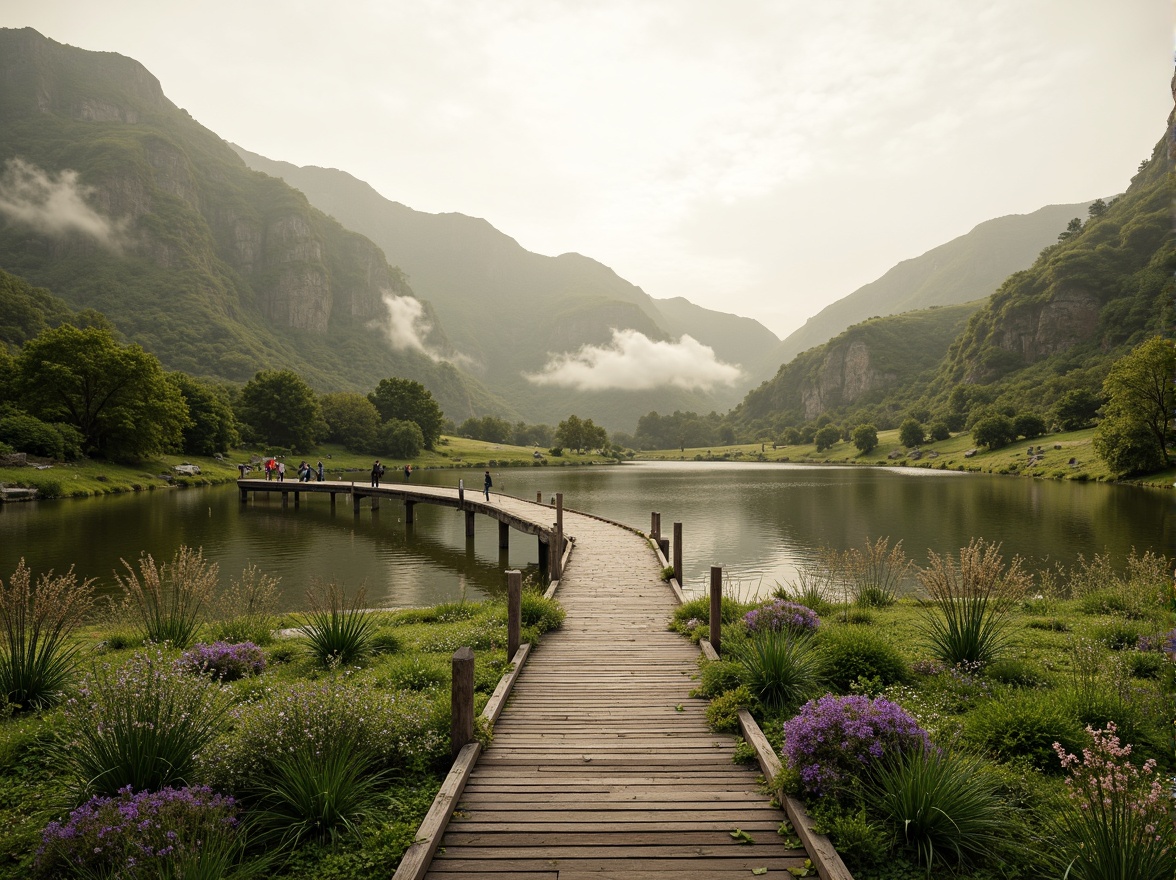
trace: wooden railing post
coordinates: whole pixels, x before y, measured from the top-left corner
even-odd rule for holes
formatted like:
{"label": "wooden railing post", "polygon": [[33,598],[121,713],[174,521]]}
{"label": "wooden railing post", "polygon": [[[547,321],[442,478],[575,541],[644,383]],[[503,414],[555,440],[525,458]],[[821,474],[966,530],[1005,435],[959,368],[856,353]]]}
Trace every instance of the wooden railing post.
{"label": "wooden railing post", "polygon": [[521,607],[522,575],[520,570],[507,570],[508,602],[507,658],[510,663],[519,647],[521,635]]}
{"label": "wooden railing post", "polygon": [[536,494],[536,503],[542,503],[542,491],[537,491]]}
{"label": "wooden railing post", "polygon": [[722,568],[718,566],[712,566],[710,570],[710,615],[709,624],[710,636],[709,640],[717,655],[721,653],[722,603]]}
{"label": "wooden railing post", "polygon": [[673,548],[673,560],[674,576],[680,587],[683,582],[683,559],[682,536],[682,523],[677,522],[673,524],[674,545]]}
{"label": "wooden railing post", "polygon": [[651,517],[650,536],[656,544],[660,538],[660,514],[657,512],[651,512]]}
{"label": "wooden railing post", "polygon": [[455,758],[464,746],[473,741],[474,719],[474,651],[468,647],[461,647],[452,655],[451,711],[451,755]]}
{"label": "wooden railing post", "polygon": [[550,580],[559,580],[562,576],[562,528],[559,522],[552,523],[552,529],[550,539],[549,560]]}

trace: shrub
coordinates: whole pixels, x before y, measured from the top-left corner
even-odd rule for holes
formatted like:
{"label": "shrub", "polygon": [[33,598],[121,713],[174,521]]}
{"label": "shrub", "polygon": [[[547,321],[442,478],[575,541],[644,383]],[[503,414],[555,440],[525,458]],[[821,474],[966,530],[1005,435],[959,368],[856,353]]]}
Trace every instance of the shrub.
{"label": "shrub", "polygon": [[742,618],[749,632],[754,633],[767,631],[786,632],[796,635],[803,635],[815,632],[820,625],[819,616],[808,607],[781,599],[777,599],[748,611]]}
{"label": "shrub", "polygon": [[126,595],[126,600],[138,617],[141,633],[145,641],[170,644],[181,649],[189,646],[203,619],[204,609],[216,589],[218,565],[203,561],[202,551],[181,546],[171,562],[158,568],[152,556],[145,554],[139,560],[140,577],[129,563],[122,559],[127,572],[126,576],[116,576]]}
{"label": "shrub", "polygon": [[994,758],[1007,762],[1023,761],[1042,771],[1058,770],[1052,745],[1059,742],[1069,748],[1075,748],[1081,741],[1081,726],[1068,711],[1062,700],[1050,695],[1021,691],[1002,699],[982,702],[965,720],[965,733],[968,740]]}
{"label": "shrub", "polygon": [[903,708],[882,698],[826,695],[801,707],[799,713],[784,725],[784,756],[788,765],[799,774],[803,791],[813,795],[836,794],[857,779],[862,772],[872,769],[880,760],[903,752],[930,748],[930,737]]}
{"label": "shrub", "polygon": [[398,653],[402,647],[400,639],[396,633],[390,630],[379,630],[373,634],[370,644],[371,652],[378,655]]}
{"label": "shrub", "polygon": [[215,679],[224,682],[234,681],[252,675],[258,675],[265,670],[265,657],[260,647],[250,642],[232,644],[219,641],[210,644],[199,643],[183,654],[178,662],[180,668],[187,672],[210,676]]}
{"label": "shrub", "polygon": [[521,596],[521,622],[524,627],[533,627],[540,634],[562,627],[566,614],[562,607],[556,600],[546,598],[540,593],[528,590],[524,590]]}
{"label": "shrub", "polygon": [[1148,552],[1140,556],[1133,551],[1126,559],[1126,572],[1122,575],[1116,572],[1107,555],[1095,554],[1089,561],[1080,555],[1078,564],[1070,573],[1070,587],[1073,597],[1078,600],[1083,611],[1089,614],[1114,614],[1136,619],[1145,617],[1158,610],[1171,586],[1171,561],[1164,556]]}
{"label": "shrub", "polygon": [[362,759],[375,767],[419,772],[449,757],[449,701],[447,693],[441,707],[431,693],[388,692],[347,679],[299,683],[285,688],[268,690],[259,702],[235,707],[229,714],[232,730],[201,754],[199,763],[204,776],[215,788],[255,796],[259,782],[270,777],[272,760],[276,754],[290,754],[307,745],[320,750],[336,749],[356,735],[370,753]]}
{"label": "shrub", "polygon": [[1176,872],[1176,835],[1171,817],[1171,798],[1151,759],[1140,768],[1130,762],[1131,745],[1121,746],[1113,723],[1104,730],[1085,728],[1093,743],[1082,751],[1081,759],[1058,743],[1054,747],[1063,769],[1067,771],[1068,801],[1057,812],[1058,838],[1063,848],[1057,859],[1057,868],[1077,880],[1170,880]]}
{"label": "shrub", "polygon": [[279,593],[278,589],[279,579],[265,574],[251,564],[217,598],[215,604],[215,620],[212,626],[213,637],[218,640],[232,642],[250,642],[264,646],[272,642],[274,623]]}
{"label": "shrub", "polygon": [[1024,594],[1031,578],[1021,569],[1018,557],[1006,568],[998,546],[977,538],[960,551],[958,565],[950,558],[929,552],[929,567],[918,572],[920,581],[930,597],[930,610],[924,620],[923,631],[935,656],[950,665],[975,662],[988,663],[997,659],[1008,646],[1008,613]]}
{"label": "shrub", "polygon": [[52,572],[42,575],[35,583],[22,557],[7,585],[0,579],[0,697],[17,707],[42,708],[58,700],[63,689],[73,676],[77,665],[77,645],[70,638],[93,605],[93,580],[78,582],[72,568],[63,576],[54,577]]}
{"label": "shrub", "polygon": [[121,668],[105,665],[84,678],[78,694],[65,703],[65,719],[59,759],[70,770],[84,791],[112,797],[129,785],[134,791],[153,790],[188,781],[196,754],[213,739],[229,702],[219,686],[207,678],[184,675],[157,650],[136,653]]}
{"label": "shrub", "polygon": [[[690,600],[676,607],[673,612],[673,619],[675,623],[681,624],[691,619],[696,619],[704,623],[710,624],[710,603],[709,596],[703,596]],[[745,610],[743,606],[733,598],[723,596],[721,600],[721,611],[722,623],[733,623],[740,619]]]}
{"label": "shrub", "polygon": [[867,607],[887,607],[896,601],[897,593],[913,564],[904,554],[901,540],[890,548],[889,538],[878,538],[875,542],[866,541],[863,549],[851,548],[842,556],[842,565],[855,603]]}
{"label": "shrub", "polygon": [[884,686],[899,683],[907,679],[908,671],[906,663],[899,651],[883,636],[869,629],[859,626],[836,626],[826,628],[821,632],[818,644],[826,681],[833,687],[842,692],[847,692],[852,684],[859,679],[878,679]]}
{"label": "shrub", "polygon": [[[36,864],[40,875],[54,878],[73,873],[91,877],[175,877],[214,876],[212,861],[224,876],[243,848],[238,831],[238,808],[233,798],[214,793],[209,787],[196,787],[134,793],[129,785],[111,797],[96,796],[71,812],[65,822],[51,822],[44,830]],[[203,873],[194,873],[197,864]]]}
{"label": "shrub", "polygon": [[1023,660],[1015,659],[1003,659],[990,664],[984,671],[987,677],[996,682],[1016,687],[1036,687],[1047,683],[1045,676],[1035,667]]}
{"label": "shrub", "polygon": [[440,657],[426,655],[414,654],[394,658],[384,663],[381,670],[381,677],[387,681],[389,687],[399,690],[424,691],[450,686],[451,674],[450,664]]}
{"label": "shrub", "polygon": [[1104,644],[1113,651],[1119,651],[1135,648],[1144,632],[1139,623],[1122,618],[1118,618],[1106,623],[1094,627],[1092,633],[1096,639]]}
{"label": "shrub", "polygon": [[732,660],[722,660],[710,661],[700,657],[700,684],[696,694],[703,697],[714,698],[743,684],[744,668],[740,662]]}
{"label": "shrub", "polygon": [[797,570],[797,577],[795,581],[786,581],[784,586],[778,585],[773,592],[773,597],[789,600],[808,607],[820,615],[826,615],[834,609],[830,599],[834,591],[833,573],[824,566],[816,568],[802,568]]}
{"label": "shrub", "polygon": [[0,417],[0,440],[9,445],[16,450],[30,455],[62,460],[66,457],[66,444],[60,428],[25,413],[10,411]]}
{"label": "shrub", "polygon": [[307,623],[299,629],[307,637],[307,651],[322,667],[330,668],[352,664],[370,654],[373,639],[378,623],[376,617],[364,610],[365,592],[361,586],[349,605],[341,586],[332,582],[307,593],[311,609],[307,614]]}
{"label": "shrub", "polygon": [[712,730],[722,733],[734,733],[739,731],[738,713],[740,709],[749,709],[755,702],[754,698],[747,686],[742,685],[735,689],[728,691],[713,699],[707,706],[706,713],[708,724]]}
{"label": "shrub", "polygon": [[821,662],[807,639],[791,637],[784,633],[770,630],[757,633],[739,649],[738,659],[744,669],[744,679],[748,689],[759,704],[771,712],[794,709],[821,689],[823,682]]}
{"label": "shrub", "polygon": [[965,868],[979,864],[1004,848],[1009,832],[1004,806],[997,792],[997,783],[982,760],[972,756],[953,754],[933,749],[915,749],[897,754],[878,765],[869,788],[869,801],[891,827],[897,839],[914,851],[918,862],[929,869],[936,863]]}

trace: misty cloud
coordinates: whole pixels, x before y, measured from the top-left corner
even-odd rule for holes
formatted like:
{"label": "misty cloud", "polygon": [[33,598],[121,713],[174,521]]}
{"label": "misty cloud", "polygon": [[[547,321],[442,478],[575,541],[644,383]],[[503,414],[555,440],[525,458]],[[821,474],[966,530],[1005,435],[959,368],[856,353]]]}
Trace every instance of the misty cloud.
{"label": "misty cloud", "polygon": [[525,375],[533,383],[569,387],[582,391],[621,390],[648,390],[668,386],[690,389],[711,390],[715,385],[734,384],[742,374],[740,367],[717,361],[713,349],[684,334],[678,342],[653,341],[637,330],[613,330],[612,342],[606,346],[585,345],[577,352],[554,355],[539,373]]}
{"label": "misty cloud", "polygon": [[468,363],[469,359],[459,355],[445,356],[427,343],[427,337],[433,328],[431,323],[426,316],[421,302],[413,297],[395,295],[385,293],[382,298],[387,308],[386,322],[376,322],[384,332],[390,345],[395,349],[415,351],[436,362],[447,361],[459,364]]}
{"label": "misty cloud", "polygon": [[77,171],[66,169],[55,175],[19,158],[7,160],[0,181],[0,214],[12,222],[24,224],[45,233],[58,236],[71,232],[78,232],[113,250],[119,250],[122,225],[105,217],[86,202],[93,189],[79,183]]}

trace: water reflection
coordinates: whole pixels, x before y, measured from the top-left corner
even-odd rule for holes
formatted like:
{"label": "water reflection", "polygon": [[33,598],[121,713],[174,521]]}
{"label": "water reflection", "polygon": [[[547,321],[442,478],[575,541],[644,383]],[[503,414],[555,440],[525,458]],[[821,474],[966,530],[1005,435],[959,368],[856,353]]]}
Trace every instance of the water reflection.
{"label": "water reflection", "polygon": [[[566,505],[648,531],[651,511],[661,512],[664,533],[672,536],[672,523],[683,522],[686,589],[704,589],[711,565],[722,565],[746,593],[795,577],[796,568],[814,562],[823,548],[860,547],[867,538],[902,539],[907,553],[922,563],[928,550],[951,554],[975,536],[1003,543],[1005,555],[1021,554],[1034,569],[1106,551],[1118,562],[1133,548],[1167,553],[1173,545],[1172,493],[1161,490],[962,474],[942,471],[722,463],[662,462],[609,467],[503,469],[494,473],[495,489],[528,499],[563,492]],[[301,607],[306,589],[317,579],[366,586],[371,604],[406,606],[481,597],[504,590],[503,570],[537,566],[536,538],[512,531],[509,551],[499,551],[497,521],[477,516],[475,537],[467,540],[461,511],[417,504],[414,525],[405,524],[402,505],[386,501],[381,511],[353,514],[349,498],[341,495],[333,512],[326,496],[307,495],[297,509],[267,495],[241,506],[235,486],[0,506],[0,577],[7,578],[23,555],[35,572],[76,566],[78,573],[111,588],[114,571],[143,552],[168,560],[179,545],[200,546],[228,578],[251,562],[282,579],[287,608]],[[416,471],[412,482],[455,487],[459,478],[480,486],[480,472]]]}

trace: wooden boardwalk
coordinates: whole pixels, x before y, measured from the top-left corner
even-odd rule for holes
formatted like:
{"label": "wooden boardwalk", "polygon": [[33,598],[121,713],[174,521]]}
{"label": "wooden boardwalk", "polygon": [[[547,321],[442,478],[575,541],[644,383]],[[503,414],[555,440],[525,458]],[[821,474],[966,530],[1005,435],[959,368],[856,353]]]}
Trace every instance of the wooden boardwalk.
{"label": "wooden boardwalk", "polygon": [[[546,634],[528,661],[496,726],[493,743],[479,758],[425,876],[434,880],[510,880],[554,880],[644,878],[691,880],[752,876],[753,869],[766,868],[771,877],[803,864],[806,852],[788,848],[776,831],[785,817],[759,788],[758,771],[732,762],[735,738],[710,732],[705,721],[705,701],[688,697],[696,682],[698,649],[665,627],[677,600],[660,577],[660,563],[644,537],[585,515],[565,512],[565,529],[577,546],[556,594],[568,613],[562,630]],[[497,502],[507,509],[530,503],[502,496]],[[755,841],[742,843],[731,836],[738,829]]]}

